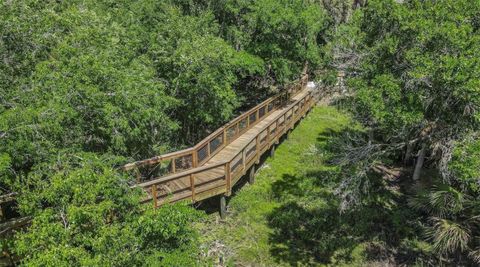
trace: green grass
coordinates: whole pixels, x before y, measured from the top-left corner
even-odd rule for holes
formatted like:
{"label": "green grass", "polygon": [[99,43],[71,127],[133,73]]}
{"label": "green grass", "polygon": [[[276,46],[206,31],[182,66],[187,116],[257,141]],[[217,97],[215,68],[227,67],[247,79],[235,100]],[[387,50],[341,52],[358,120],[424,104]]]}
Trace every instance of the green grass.
{"label": "green grass", "polygon": [[[302,220],[288,221],[296,216],[287,217],[283,215],[297,212],[304,212],[308,216],[310,208],[330,208],[331,190],[328,186],[321,186],[323,179],[328,182],[321,174],[331,168],[322,163],[324,158],[322,149],[326,144],[329,135],[341,131],[350,124],[350,118],[333,107],[318,106],[294,129],[289,138],[279,145],[273,158],[268,158],[257,172],[254,185],[244,185],[230,200],[228,208],[228,218],[223,221],[218,218],[218,214],[214,213],[209,216],[207,220],[198,226],[202,234],[202,243],[215,262],[220,254],[228,266],[272,266],[307,265],[316,264],[322,260],[317,258],[319,254],[311,247],[316,245],[314,240],[309,240],[308,225],[302,225]],[[294,234],[288,230],[290,226],[295,229]]]}

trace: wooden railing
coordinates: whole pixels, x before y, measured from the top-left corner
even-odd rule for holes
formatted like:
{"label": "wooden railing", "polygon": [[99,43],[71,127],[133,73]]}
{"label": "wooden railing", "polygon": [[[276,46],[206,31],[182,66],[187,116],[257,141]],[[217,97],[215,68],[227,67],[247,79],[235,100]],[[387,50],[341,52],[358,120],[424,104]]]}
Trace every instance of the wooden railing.
{"label": "wooden railing", "polygon": [[[273,145],[279,141],[280,137],[294,127],[295,123],[299,121],[311,108],[315,104],[315,99],[312,92],[308,92],[305,96],[290,105],[270,123],[263,128],[253,137],[248,142],[238,153],[222,162],[199,167],[195,167],[185,171],[157,178],[147,182],[140,183],[135,186],[142,188],[147,192],[147,196],[142,202],[153,201],[155,207],[167,202],[174,202],[186,199],[196,202],[220,194],[230,195],[233,186],[246,172],[250,167],[259,161],[259,157]],[[239,135],[243,130],[238,130],[238,124],[240,119],[236,118],[233,123],[227,125],[226,129],[234,127],[236,134],[231,136]],[[225,134],[225,129],[216,133],[224,136],[228,143],[229,136]],[[253,112],[248,112],[248,114],[258,114],[258,108],[256,107]],[[201,144],[207,145],[212,139],[207,138],[207,142]],[[206,159],[199,159],[200,163]],[[266,106],[263,102],[260,107]],[[248,116],[242,116],[242,118],[248,118]],[[173,191],[168,189],[169,187],[174,189]]]}
{"label": "wooden railing", "polygon": [[[193,147],[182,150],[127,164],[122,167],[123,170],[128,171],[133,170],[136,174],[136,182],[139,183],[146,179],[148,180],[152,176],[163,176],[187,171],[201,166],[222,149],[255,125],[273,111],[284,105],[295,95],[305,87],[308,80],[308,74],[303,74],[301,78],[288,87],[285,91],[275,96],[270,98],[231,121],[208,136]],[[152,167],[145,176],[143,175],[139,168]]]}

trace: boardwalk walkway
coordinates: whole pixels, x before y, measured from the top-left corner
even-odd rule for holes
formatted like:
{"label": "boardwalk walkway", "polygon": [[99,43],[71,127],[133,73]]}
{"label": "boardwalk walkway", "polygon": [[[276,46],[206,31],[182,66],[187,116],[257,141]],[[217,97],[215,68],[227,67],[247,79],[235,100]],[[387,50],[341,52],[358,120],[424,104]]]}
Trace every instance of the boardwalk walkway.
{"label": "boardwalk walkway", "polygon": [[135,186],[143,188],[147,193],[144,202],[152,201],[155,207],[167,202],[174,202],[187,199],[196,202],[216,195],[229,196],[234,185],[248,172],[252,182],[255,169],[255,165],[259,163],[260,156],[268,151],[273,152],[281,137],[293,129],[298,121],[302,119],[315,103],[314,93],[305,87],[309,77],[305,74],[287,91],[269,99],[233,120],[210,135],[192,148],[128,164],[122,167],[127,171],[133,171],[138,179]]}

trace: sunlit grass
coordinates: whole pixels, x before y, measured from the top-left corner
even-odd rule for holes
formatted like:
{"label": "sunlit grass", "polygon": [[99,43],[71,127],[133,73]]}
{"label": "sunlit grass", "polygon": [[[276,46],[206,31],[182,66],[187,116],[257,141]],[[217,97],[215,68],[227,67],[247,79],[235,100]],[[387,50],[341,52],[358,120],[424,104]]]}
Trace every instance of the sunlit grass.
{"label": "sunlit grass", "polygon": [[[219,221],[217,213],[210,215],[209,220],[198,227],[202,230],[203,242],[207,248],[215,244],[225,245],[218,254],[224,254],[225,261],[231,265],[278,266],[288,264],[275,258],[272,254],[273,246],[281,246],[281,244],[273,245],[270,240],[273,230],[269,225],[269,216],[274,210],[290,200],[291,196],[296,194],[279,195],[273,187],[286,187],[285,190],[308,190],[310,189],[295,185],[295,177],[303,178],[310,172],[330,168],[323,165],[321,150],[327,140],[319,139],[320,136],[340,131],[350,123],[350,118],[332,107],[319,106],[314,108],[306,118],[294,129],[289,138],[279,145],[273,158],[268,158],[257,172],[254,185],[245,184],[229,201],[229,213],[226,221]],[[292,187],[285,183],[285,177],[292,177]],[[313,200],[317,206],[322,204],[322,199]],[[313,188],[311,190],[320,191],[329,189]],[[306,207],[310,203],[303,203]],[[316,196],[312,193],[307,195]]]}

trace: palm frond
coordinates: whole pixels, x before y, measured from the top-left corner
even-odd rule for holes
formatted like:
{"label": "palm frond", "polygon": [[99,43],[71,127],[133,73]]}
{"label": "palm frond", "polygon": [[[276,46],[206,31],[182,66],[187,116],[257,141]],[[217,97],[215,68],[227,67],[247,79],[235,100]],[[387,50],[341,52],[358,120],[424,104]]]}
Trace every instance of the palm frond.
{"label": "palm frond", "polygon": [[468,229],[464,227],[460,224],[456,222],[449,220],[435,217],[431,220],[435,223],[428,229],[427,234],[433,241],[433,250],[438,253],[445,255],[450,254],[458,250],[463,251],[468,250],[468,244],[470,240],[471,236]]}
{"label": "palm frond", "polygon": [[422,192],[418,192],[415,196],[410,197],[408,200],[408,205],[415,210],[427,212],[429,214],[431,214],[432,208],[429,204],[429,192],[424,191],[420,191]]}
{"label": "palm frond", "polygon": [[469,202],[468,196],[462,192],[448,185],[444,184],[438,184],[440,185],[435,185],[429,190],[423,190],[418,192],[415,196],[411,197],[408,201],[409,206],[417,210],[425,212],[433,216],[444,218],[448,217],[449,215],[453,215],[457,214],[462,211]]}
{"label": "palm frond", "polygon": [[469,258],[476,262],[476,263],[480,264],[480,247],[477,247],[477,248],[473,250],[468,254]]}
{"label": "palm frond", "polygon": [[443,185],[438,185],[433,188],[429,195],[429,204],[432,208],[432,215],[444,218],[448,215],[452,215],[456,214],[460,212],[464,209],[464,206],[468,200],[466,195],[462,192],[448,185],[442,184]]}

